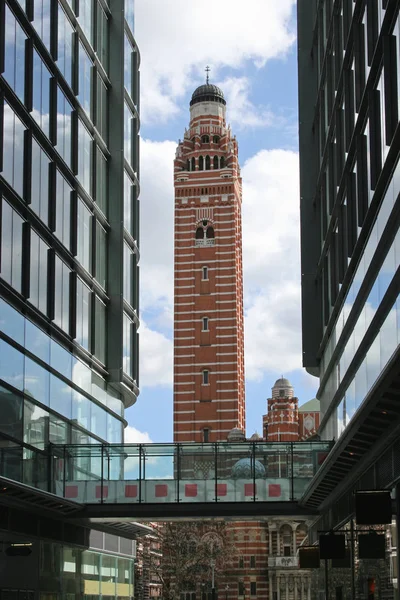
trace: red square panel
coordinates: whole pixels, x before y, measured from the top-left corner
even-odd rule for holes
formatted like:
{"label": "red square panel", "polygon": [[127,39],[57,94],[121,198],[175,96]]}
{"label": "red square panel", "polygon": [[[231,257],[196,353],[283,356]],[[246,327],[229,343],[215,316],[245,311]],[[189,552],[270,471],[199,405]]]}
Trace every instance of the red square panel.
{"label": "red square panel", "polygon": [[168,493],[168,486],[164,484],[156,484],[155,487],[155,496],[158,497],[167,497]]}
{"label": "red square panel", "polygon": [[[101,486],[96,486],[95,495],[95,497],[100,499],[102,497]],[[108,486],[103,486],[103,498],[107,498],[108,496]]]}
{"label": "red square panel", "polygon": [[281,485],[279,484],[269,484],[268,489],[268,493],[269,497],[280,497],[281,495]]}
{"label": "red square panel", "polygon": [[256,493],[256,485],[251,483],[247,483],[249,484],[244,484],[244,488],[245,496],[254,496]]}
{"label": "red square panel", "polygon": [[185,497],[196,497],[197,495],[197,484],[185,484]]}
{"label": "red square panel", "polygon": [[78,496],[78,487],[77,485],[74,485],[70,486],[66,486],[65,491],[65,498],[77,498]]}
{"label": "red square panel", "polygon": [[217,484],[217,496],[226,496],[227,494],[227,484]]}
{"label": "red square panel", "polygon": [[136,498],[137,496],[137,485],[126,485],[125,488],[125,497],[128,498]]}

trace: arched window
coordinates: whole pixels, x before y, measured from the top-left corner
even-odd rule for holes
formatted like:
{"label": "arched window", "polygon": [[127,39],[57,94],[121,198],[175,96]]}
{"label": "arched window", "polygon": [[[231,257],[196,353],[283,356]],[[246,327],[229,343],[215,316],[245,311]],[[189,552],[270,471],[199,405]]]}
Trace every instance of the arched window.
{"label": "arched window", "polygon": [[202,331],[209,331],[209,318],[207,317],[203,317],[202,320]]}
{"label": "arched window", "polygon": [[206,238],[209,239],[213,239],[214,237],[214,230],[211,226],[207,228],[206,233]]}
{"label": "arched window", "polygon": [[186,168],[187,171],[190,171],[190,161],[191,160],[187,159]]}
{"label": "arched window", "polygon": [[194,171],[195,171],[195,159],[196,158],[192,157],[191,162],[191,170]]}
{"label": "arched window", "polygon": [[203,156],[199,156],[199,170],[204,170],[204,161]]}
{"label": "arched window", "polygon": [[208,268],[207,266],[203,266],[202,269],[202,280],[207,280],[209,279],[208,272]]}
{"label": "arched window", "polygon": [[204,237],[204,231],[202,227],[198,227],[196,231],[195,238],[196,239],[203,239]]}
{"label": "arched window", "polygon": [[202,371],[202,384],[205,385],[209,385],[209,371],[205,369],[205,370]]}
{"label": "arched window", "polygon": [[209,436],[210,430],[208,428],[204,428],[203,431],[203,441],[204,443],[208,443],[210,441]]}
{"label": "arched window", "polygon": [[210,170],[210,157],[208,154],[205,159],[205,168],[206,170]]}
{"label": "arched window", "polygon": [[209,143],[209,136],[207,135],[203,135],[201,139],[202,143]]}
{"label": "arched window", "polygon": [[223,157],[221,157],[220,162],[220,167],[221,169],[225,167],[225,158]]}
{"label": "arched window", "polygon": [[219,163],[218,156],[214,156],[213,161],[213,167],[214,169],[218,169],[219,167]]}
{"label": "arched window", "polygon": [[219,136],[215,135],[213,137],[213,143],[218,144],[219,142],[219,138],[220,140]]}

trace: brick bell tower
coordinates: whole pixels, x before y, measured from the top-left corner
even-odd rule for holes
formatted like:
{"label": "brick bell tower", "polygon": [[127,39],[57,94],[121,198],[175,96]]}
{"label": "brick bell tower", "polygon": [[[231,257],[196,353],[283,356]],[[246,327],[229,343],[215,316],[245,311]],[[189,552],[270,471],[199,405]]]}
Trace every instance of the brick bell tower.
{"label": "brick bell tower", "polygon": [[226,122],[226,102],[222,91],[216,86],[209,83],[207,67],[207,82],[194,91],[190,104],[190,124],[177,148],[174,165],[175,213],[175,248],[174,259],[175,281],[174,322],[174,442],[201,442],[226,440],[228,434],[235,426],[245,431],[242,244],[241,206],[242,192],[237,142]]}

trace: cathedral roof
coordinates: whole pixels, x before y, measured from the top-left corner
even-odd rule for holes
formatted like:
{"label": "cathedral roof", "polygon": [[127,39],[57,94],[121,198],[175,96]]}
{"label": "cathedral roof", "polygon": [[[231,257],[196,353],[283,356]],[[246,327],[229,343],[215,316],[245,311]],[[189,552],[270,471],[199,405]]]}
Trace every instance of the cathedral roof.
{"label": "cathedral roof", "polygon": [[212,101],[219,102],[225,105],[226,103],[222,90],[217,86],[213,84],[207,83],[200,86],[193,92],[191,101],[190,106],[197,103],[205,101]]}
{"label": "cathedral roof", "polygon": [[298,408],[299,412],[316,412],[320,411],[320,401],[315,398],[310,400]]}
{"label": "cathedral roof", "polygon": [[282,377],[276,381],[273,387],[292,387],[292,386],[289,380],[285,378]]}

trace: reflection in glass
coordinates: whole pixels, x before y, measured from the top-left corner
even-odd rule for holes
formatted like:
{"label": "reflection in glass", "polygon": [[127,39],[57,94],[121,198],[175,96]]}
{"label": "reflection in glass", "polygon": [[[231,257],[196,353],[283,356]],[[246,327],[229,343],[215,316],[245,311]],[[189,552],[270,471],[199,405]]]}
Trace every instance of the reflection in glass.
{"label": "reflection in glass", "polygon": [[132,377],[132,322],[130,318],[125,314],[123,316],[123,370],[128,376]]}
{"label": "reflection in glass", "polygon": [[92,402],[87,398],[78,392],[74,390],[72,392],[72,420],[74,421],[82,427],[90,431],[90,420],[91,408]]}
{"label": "reflection in glass", "polygon": [[124,42],[124,84],[125,88],[131,97],[132,95],[132,55],[133,49],[129,40],[125,33]]}
{"label": "reflection in glass", "polygon": [[56,148],[60,155],[64,160],[68,166],[71,166],[71,122],[72,108],[69,102],[68,102],[60,88],[58,86],[57,91],[57,139]]}
{"label": "reflection in glass", "polygon": [[70,420],[72,416],[72,389],[63,381],[54,375],[51,375],[50,380],[50,408]]}
{"label": "reflection in glass", "polygon": [[50,0],[35,0],[33,4],[34,7],[33,24],[37,32],[38,33],[47,49],[50,51],[50,32],[51,28],[50,17]]}
{"label": "reflection in glass", "polygon": [[123,436],[122,429],[122,423],[107,412],[107,435],[106,439],[108,443],[122,443]]}
{"label": "reflection in glass", "polygon": [[26,35],[6,3],[5,6],[5,32],[4,69],[3,76],[23,104],[24,101],[25,62],[25,47]]}
{"label": "reflection in glass", "polygon": [[85,391],[90,394],[92,390],[91,369],[82,362],[76,358],[73,359],[72,376],[72,381],[81,388]]}
{"label": "reflection in glass", "polygon": [[91,82],[91,77],[92,63],[81,42],[79,45],[79,57],[78,61],[79,75],[79,91],[78,98],[82,107],[89,116],[91,115],[91,91],[92,87]]}
{"label": "reflection in glass", "polygon": [[50,339],[47,334],[37,327],[30,321],[26,318],[25,327],[25,348],[33,354],[42,360],[46,363],[50,362],[49,361]]}
{"label": "reflection in glass", "polygon": [[47,155],[33,137],[32,140],[31,189],[30,202],[30,206],[46,225],[48,222],[48,207],[49,185],[49,167],[50,161]]}
{"label": "reflection in glass", "polygon": [[[92,595],[100,594],[100,554],[88,551],[84,551],[82,554],[82,561],[81,565],[82,573],[82,577],[84,584],[86,590],[87,586],[90,590]],[[88,584],[85,583],[87,580]]]}
{"label": "reflection in glass", "polygon": [[134,17],[134,3],[130,0],[125,0],[125,18],[128,25],[132,33],[134,33],[134,26],[135,22]]}
{"label": "reflection in glass", "polygon": [[130,247],[124,242],[124,263],[123,286],[123,296],[126,301],[132,306],[132,292],[133,288],[132,283],[132,253]]}
{"label": "reflection in glass", "polygon": [[107,261],[107,245],[106,247],[107,236],[106,232],[97,220],[96,225],[96,279],[101,286],[105,289],[106,287]]}
{"label": "reflection in glass", "polygon": [[126,230],[130,233],[132,233],[132,183],[129,177],[125,171],[124,173],[124,226]]}
{"label": "reflection in glass", "polygon": [[97,7],[97,53],[99,57],[100,61],[106,72],[108,72],[108,20],[105,13],[98,2]]}
{"label": "reflection in glass", "polygon": [[24,442],[30,444],[39,448],[44,449],[48,436],[48,427],[49,413],[41,408],[26,400],[24,402]]}
{"label": "reflection in glass", "polygon": [[50,109],[50,74],[35,49],[33,52],[33,74],[32,97],[32,116],[47,136],[49,135]]}
{"label": "reflection in glass", "polygon": [[17,395],[3,387],[0,387],[0,412],[1,416],[0,423],[0,431],[5,434],[22,440],[23,410],[23,398]]}
{"label": "reflection in glass", "polygon": [[69,289],[70,281],[69,283],[70,271],[66,264],[57,256],[55,258],[55,279],[54,302],[54,322],[68,334],[69,328],[69,305],[70,301],[69,294]]}
{"label": "reflection in glass", "polygon": [[78,123],[78,178],[80,182],[89,195],[91,194],[92,164],[92,139],[88,131],[80,120]]}
{"label": "reflection in glass", "polygon": [[90,431],[102,439],[106,441],[107,429],[106,424],[106,420],[107,414],[105,410],[96,404],[92,402],[91,409],[91,414]]}
{"label": "reflection in glass", "polygon": [[92,43],[92,38],[93,16],[93,0],[86,0],[80,3],[79,12],[79,20],[81,27],[90,43]]}
{"label": "reflection in glass", "polygon": [[107,162],[105,157],[98,147],[96,153],[96,202],[104,214],[107,215]]}
{"label": "reflection in glass", "polygon": [[22,230],[23,220],[11,207],[8,203],[3,200],[2,207],[1,240],[1,260],[0,271],[2,278],[6,281],[15,289],[21,293],[22,279]]}
{"label": "reflection in glass", "polygon": [[90,212],[86,206],[80,198],[78,198],[77,230],[77,257],[80,263],[84,266],[87,271],[91,272],[91,258],[92,238],[91,234],[92,232],[91,221],[92,217]]}
{"label": "reflection in glass", "polygon": [[73,52],[73,35],[74,31],[70,22],[60,4],[58,4],[58,42],[57,65],[69,85],[72,86],[72,74]]}
{"label": "reflection in glass", "polygon": [[46,406],[49,405],[50,381],[50,376],[49,372],[34,361],[27,357],[26,356],[25,363],[24,392],[26,396],[30,396]]}
{"label": "reflection in glass", "polygon": [[108,138],[107,133],[107,89],[105,84],[99,73],[97,73],[97,79],[96,102],[96,122],[97,128],[104,140],[107,142]]}
{"label": "reflection in glass", "polygon": [[55,230],[56,235],[66,248],[70,249],[70,234],[71,212],[71,195],[72,189],[58,170],[57,169],[56,180],[56,207]]}
{"label": "reflection in glass", "polygon": [[103,363],[107,362],[106,361],[106,306],[96,295],[95,302],[95,344],[94,353],[99,360]]}
{"label": "reflection in glass", "polygon": [[47,245],[32,229],[31,232],[31,242],[30,265],[30,280],[29,299],[39,310],[45,314],[47,313],[47,281],[48,277],[47,270],[47,260],[49,247]]}
{"label": "reflection in glass", "polygon": [[124,156],[128,163],[132,166],[132,154],[133,116],[127,104],[125,102],[124,107]]}
{"label": "reflection in glass", "polygon": [[76,311],[76,341],[87,350],[89,350],[90,342],[90,327],[91,323],[90,310],[90,290],[78,277],[77,284]]}
{"label": "reflection in glass", "polygon": [[23,316],[2,299],[0,297],[0,330],[3,332],[15,341],[23,346],[24,344],[25,330],[25,320]]}
{"label": "reflection in glass", "polygon": [[56,342],[53,340],[51,340],[50,355],[50,365],[61,374],[65,376],[66,378],[71,379],[72,375],[72,358],[71,354]]}
{"label": "reflection in glass", "polygon": [[25,127],[15,114],[7,102],[4,102],[3,115],[3,156],[2,175],[21,198],[23,195],[24,136]]}

